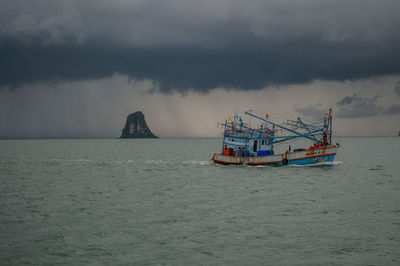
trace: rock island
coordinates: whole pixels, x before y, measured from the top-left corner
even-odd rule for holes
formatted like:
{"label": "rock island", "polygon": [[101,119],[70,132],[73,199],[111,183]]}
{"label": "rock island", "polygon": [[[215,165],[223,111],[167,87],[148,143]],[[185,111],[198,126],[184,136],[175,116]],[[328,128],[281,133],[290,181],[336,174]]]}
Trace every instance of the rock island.
{"label": "rock island", "polygon": [[144,115],[141,111],[137,111],[137,112],[129,114],[126,120],[125,126],[122,130],[121,138],[158,138],[158,137],[154,135],[148,127],[144,117]]}

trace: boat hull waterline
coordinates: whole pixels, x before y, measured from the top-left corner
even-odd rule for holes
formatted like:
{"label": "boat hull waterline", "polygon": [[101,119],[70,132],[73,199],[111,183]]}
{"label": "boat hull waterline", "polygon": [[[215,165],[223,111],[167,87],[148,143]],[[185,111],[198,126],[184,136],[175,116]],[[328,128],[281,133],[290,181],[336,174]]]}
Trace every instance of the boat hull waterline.
{"label": "boat hull waterline", "polygon": [[336,155],[338,149],[338,145],[331,146],[315,149],[311,149],[303,151],[293,152],[287,152],[283,154],[278,154],[262,156],[248,156],[250,157],[236,156],[219,154],[215,153],[213,156],[212,160],[214,163],[227,165],[231,164],[238,165],[268,165],[273,166],[296,165],[311,165],[321,163],[333,162]]}

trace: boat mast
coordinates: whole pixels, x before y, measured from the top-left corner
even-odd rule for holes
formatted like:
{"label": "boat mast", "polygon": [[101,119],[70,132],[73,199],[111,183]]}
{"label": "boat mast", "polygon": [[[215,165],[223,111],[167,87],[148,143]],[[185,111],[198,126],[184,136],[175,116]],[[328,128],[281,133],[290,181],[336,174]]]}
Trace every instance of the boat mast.
{"label": "boat mast", "polygon": [[225,120],[224,127],[224,135],[222,149],[222,153],[224,153],[225,142],[226,134],[227,120]]}
{"label": "boat mast", "polygon": [[[329,112],[327,124],[326,130],[324,138],[325,142],[325,144],[328,144],[328,146],[331,142],[331,129],[330,127],[331,123],[331,117],[332,109],[330,109]],[[326,143],[328,140],[327,141],[328,135],[328,130],[329,132],[329,143]],[[330,130],[328,129],[330,128]]]}
{"label": "boat mast", "polygon": [[[332,144],[332,121],[333,119],[331,114],[330,116],[330,122],[331,120],[330,124],[330,128],[329,141],[330,143],[328,144]],[[330,108],[330,114],[331,112],[332,108],[331,110]]]}

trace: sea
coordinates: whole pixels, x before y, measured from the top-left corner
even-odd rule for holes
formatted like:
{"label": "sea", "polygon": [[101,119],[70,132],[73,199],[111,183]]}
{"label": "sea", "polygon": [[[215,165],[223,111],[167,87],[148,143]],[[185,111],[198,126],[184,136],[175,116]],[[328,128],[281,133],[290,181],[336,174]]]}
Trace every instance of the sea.
{"label": "sea", "polygon": [[309,166],[260,167],[215,165],[211,161],[213,153],[221,150],[221,138],[106,139],[80,139],[0,140],[0,265],[400,265],[400,137],[337,137],[332,141],[342,143],[334,163]]}

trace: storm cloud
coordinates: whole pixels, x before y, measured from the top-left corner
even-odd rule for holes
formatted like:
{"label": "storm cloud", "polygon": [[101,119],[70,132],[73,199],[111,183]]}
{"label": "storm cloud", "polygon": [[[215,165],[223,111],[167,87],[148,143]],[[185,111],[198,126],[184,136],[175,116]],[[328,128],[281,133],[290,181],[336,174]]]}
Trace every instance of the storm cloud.
{"label": "storm cloud", "polygon": [[[379,103],[380,96],[376,95],[371,97],[363,96],[356,93],[350,96],[346,96],[336,102],[335,109],[337,110],[335,115],[339,118],[355,119],[360,118],[365,118],[377,116],[385,116],[396,115],[400,114],[400,104],[393,104],[388,106],[384,106]],[[297,107],[294,110],[302,115],[316,119],[321,117],[327,111],[323,109],[321,105],[307,105],[309,106]]]}
{"label": "storm cloud", "polygon": [[370,97],[364,97],[357,94],[353,94],[355,95],[345,97],[336,103],[340,109],[337,114],[338,117],[345,118],[353,118],[368,117],[383,114],[384,110],[377,104],[379,96],[377,95]]}
{"label": "storm cloud", "polygon": [[396,84],[395,89],[394,89],[396,94],[397,94],[398,97],[400,97],[400,82],[399,80]]}
{"label": "storm cloud", "polygon": [[400,34],[398,30],[400,19],[397,13],[400,7],[400,2],[392,0],[322,1],[303,0],[293,1],[228,1],[140,0],[136,1],[50,0],[33,1],[16,0],[0,2],[0,88],[17,88],[25,84],[55,81],[68,81],[100,79],[122,74],[136,80],[153,80],[155,89],[165,93],[194,91],[206,92],[219,87],[231,89],[259,89],[270,86],[307,83],[314,80],[352,80],[400,73],[399,57]]}
{"label": "storm cloud", "polygon": [[321,105],[316,106],[310,105],[303,107],[297,107],[293,110],[296,112],[304,116],[317,120],[322,118],[327,111],[328,110],[323,110]]}

